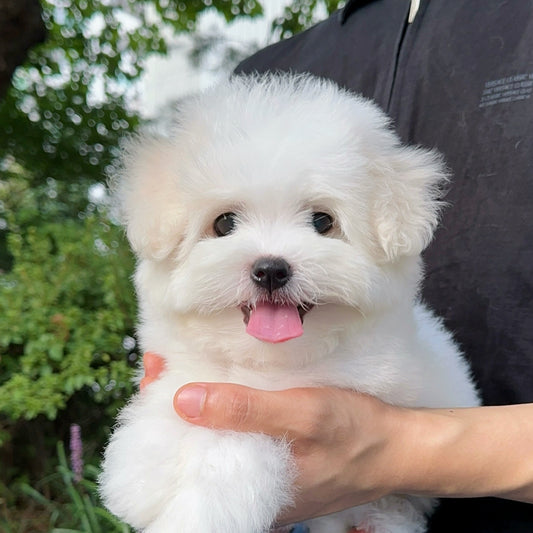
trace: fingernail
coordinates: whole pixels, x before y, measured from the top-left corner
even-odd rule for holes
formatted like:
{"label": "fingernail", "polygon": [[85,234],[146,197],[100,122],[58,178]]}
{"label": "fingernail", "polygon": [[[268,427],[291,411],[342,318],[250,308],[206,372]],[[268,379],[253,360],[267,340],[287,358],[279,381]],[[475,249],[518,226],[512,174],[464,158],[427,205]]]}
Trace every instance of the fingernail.
{"label": "fingernail", "polygon": [[201,414],[205,402],[206,394],[206,388],[200,385],[193,385],[182,388],[175,396],[174,401],[174,406],[177,411],[189,418],[198,418]]}

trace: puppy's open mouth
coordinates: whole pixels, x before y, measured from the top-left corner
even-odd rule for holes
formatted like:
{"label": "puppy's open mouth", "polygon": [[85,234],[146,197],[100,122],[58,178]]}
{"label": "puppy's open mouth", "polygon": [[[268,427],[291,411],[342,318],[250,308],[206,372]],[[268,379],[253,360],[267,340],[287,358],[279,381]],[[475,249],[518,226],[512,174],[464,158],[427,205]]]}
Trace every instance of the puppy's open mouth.
{"label": "puppy's open mouth", "polygon": [[280,343],[303,335],[303,317],[312,307],[312,305],[307,305],[281,304],[268,301],[263,301],[251,306],[245,303],[241,307],[244,316],[243,320],[246,325],[246,332],[260,340],[272,343]]}

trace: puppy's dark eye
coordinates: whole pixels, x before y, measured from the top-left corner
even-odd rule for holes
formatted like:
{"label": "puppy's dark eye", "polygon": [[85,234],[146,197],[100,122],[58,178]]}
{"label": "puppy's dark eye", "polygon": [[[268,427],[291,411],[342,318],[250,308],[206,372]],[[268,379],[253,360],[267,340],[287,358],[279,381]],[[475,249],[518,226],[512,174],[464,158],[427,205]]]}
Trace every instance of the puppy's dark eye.
{"label": "puppy's dark eye", "polygon": [[315,212],[312,216],[312,222],[315,230],[320,234],[324,234],[328,232],[333,226],[333,220],[332,216],[326,213],[322,212]]}
{"label": "puppy's dark eye", "polygon": [[227,212],[220,215],[215,219],[213,226],[216,235],[220,237],[228,235],[234,231],[236,224],[236,214],[231,212]]}

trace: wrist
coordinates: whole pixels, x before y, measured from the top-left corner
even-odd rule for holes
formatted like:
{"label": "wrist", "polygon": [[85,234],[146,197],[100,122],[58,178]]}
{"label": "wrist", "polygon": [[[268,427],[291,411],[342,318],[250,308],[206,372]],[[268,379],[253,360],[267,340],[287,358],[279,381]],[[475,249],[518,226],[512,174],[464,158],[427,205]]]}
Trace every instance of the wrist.
{"label": "wrist", "polygon": [[407,494],[433,496],[431,474],[432,466],[434,462],[433,458],[443,445],[442,440],[447,439],[442,433],[431,430],[437,422],[427,410],[389,406],[390,408],[384,419],[384,428],[382,432],[385,436],[383,450],[383,495],[394,494]]}
{"label": "wrist", "polygon": [[[372,500],[392,494],[414,494],[418,491],[413,489],[419,485],[418,478],[422,477],[417,459],[418,452],[415,448],[420,440],[416,433],[423,432],[425,423],[421,418],[418,410],[394,406],[368,396],[368,405],[364,407],[364,411],[368,417],[368,426],[364,425],[361,429],[364,435],[354,440],[354,447],[352,454],[354,467],[352,474],[357,481],[357,486],[364,494],[367,490],[368,500]],[[371,427],[372,431],[365,431],[365,427]]]}
{"label": "wrist", "polygon": [[454,452],[457,443],[467,430],[462,419],[453,415],[453,410],[413,409],[401,409],[402,416],[398,422],[397,438],[395,442],[396,450],[395,454],[398,460],[397,475],[395,482],[395,492],[434,497],[459,496],[462,491],[459,486],[460,474],[461,467]]}

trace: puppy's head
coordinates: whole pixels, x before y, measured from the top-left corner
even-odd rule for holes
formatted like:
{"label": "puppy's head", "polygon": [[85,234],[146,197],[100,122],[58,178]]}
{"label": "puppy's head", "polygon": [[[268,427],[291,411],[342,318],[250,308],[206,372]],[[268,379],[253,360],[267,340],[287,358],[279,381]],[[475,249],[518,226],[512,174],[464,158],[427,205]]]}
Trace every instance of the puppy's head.
{"label": "puppy's head", "polygon": [[265,77],[237,77],[183,103],[173,136],[157,139],[144,136],[132,141],[125,155],[123,169],[115,185],[130,243],[140,259],[137,283],[142,303],[174,313],[206,317],[225,317],[243,331],[270,344],[301,336],[313,339],[309,327],[322,335],[343,317],[354,311],[362,316],[414,295],[418,278],[417,257],[430,240],[439,215],[438,190],[445,177],[440,159],[429,151],[401,146],[383,113],[370,102],[338,88],[335,84],[307,76],[273,76]]}

